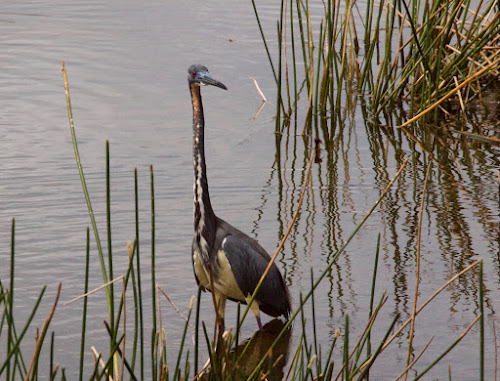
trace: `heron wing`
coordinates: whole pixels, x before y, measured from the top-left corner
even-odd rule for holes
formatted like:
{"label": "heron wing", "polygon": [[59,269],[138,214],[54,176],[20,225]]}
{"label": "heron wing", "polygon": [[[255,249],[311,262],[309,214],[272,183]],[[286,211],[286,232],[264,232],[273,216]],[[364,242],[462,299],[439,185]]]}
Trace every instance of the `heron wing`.
{"label": "heron wing", "polygon": [[[228,260],[237,283],[244,296],[252,295],[262,275],[266,269],[270,261],[270,257],[264,249],[257,242],[241,232],[235,229],[223,239],[222,247]],[[264,312],[272,316],[288,315],[290,310],[290,304],[288,292],[278,267],[273,263],[262,285],[257,294],[256,299],[259,304],[259,308]]]}

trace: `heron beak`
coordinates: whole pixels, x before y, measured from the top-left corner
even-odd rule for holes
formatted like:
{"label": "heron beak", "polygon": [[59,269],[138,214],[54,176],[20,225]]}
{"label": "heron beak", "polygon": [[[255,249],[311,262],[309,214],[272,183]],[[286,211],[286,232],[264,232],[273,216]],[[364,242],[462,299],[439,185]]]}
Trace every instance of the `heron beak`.
{"label": "heron beak", "polygon": [[199,76],[199,83],[202,85],[211,85],[227,90],[227,87],[222,83],[212,78],[207,74],[203,74]]}

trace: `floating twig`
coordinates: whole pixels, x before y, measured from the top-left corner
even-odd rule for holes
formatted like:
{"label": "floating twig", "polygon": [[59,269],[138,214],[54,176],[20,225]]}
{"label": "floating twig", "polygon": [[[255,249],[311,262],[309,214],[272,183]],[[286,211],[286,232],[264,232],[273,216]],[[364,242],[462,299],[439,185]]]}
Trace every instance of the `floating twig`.
{"label": "floating twig", "polygon": [[264,103],[268,101],[267,100],[265,96],[260,88],[256,79],[252,77],[250,77],[254,82],[254,84],[258,92],[262,98]]}

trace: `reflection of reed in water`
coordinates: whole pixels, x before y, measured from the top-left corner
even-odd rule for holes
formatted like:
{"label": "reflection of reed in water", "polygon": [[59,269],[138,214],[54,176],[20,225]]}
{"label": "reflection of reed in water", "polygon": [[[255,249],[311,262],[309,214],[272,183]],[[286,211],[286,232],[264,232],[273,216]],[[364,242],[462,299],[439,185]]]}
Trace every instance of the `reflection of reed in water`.
{"label": "reflection of reed in water", "polygon": [[[237,363],[233,380],[246,380],[265,355],[284,327],[285,323],[278,319],[273,319],[264,326],[262,331],[258,331],[254,336],[238,346],[235,350],[232,350],[229,358],[233,358],[236,351],[236,358],[241,358]],[[271,354],[265,361],[260,374],[265,376],[265,380],[282,380],[284,376],[284,368],[287,363],[289,350],[290,346],[292,329],[290,327],[279,340],[273,349]]]}

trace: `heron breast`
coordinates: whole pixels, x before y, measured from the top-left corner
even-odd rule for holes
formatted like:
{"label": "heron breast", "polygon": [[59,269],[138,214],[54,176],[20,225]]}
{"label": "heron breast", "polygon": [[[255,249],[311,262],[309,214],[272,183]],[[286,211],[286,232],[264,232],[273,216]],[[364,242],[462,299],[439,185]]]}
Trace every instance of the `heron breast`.
{"label": "heron breast", "polygon": [[[228,260],[223,250],[219,250],[217,254],[218,258],[217,263],[218,267],[216,273],[216,278],[214,278],[214,286],[217,292],[218,292],[229,298],[245,301],[245,297],[241,291],[238,285]],[[195,274],[198,278],[200,285],[211,291],[210,278],[210,274],[208,270],[204,265],[200,257],[198,250],[193,250],[193,261]]]}
{"label": "heron breast", "polygon": [[219,250],[217,254],[218,258],[218,275],[216,280],[214,280],[214,284],[218,291],[230,298],[243,301],[246,299],[239,287],[236,280],[230,264],[225,254],[224,250]]}

